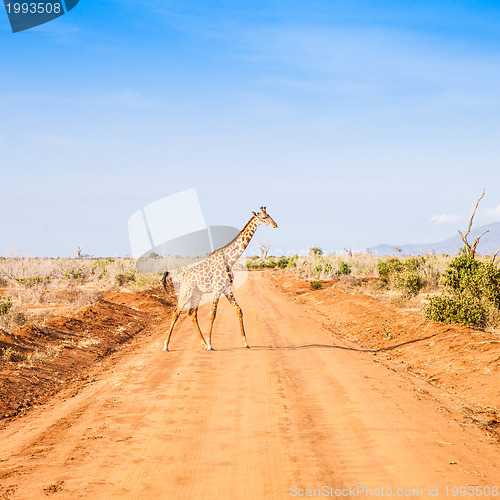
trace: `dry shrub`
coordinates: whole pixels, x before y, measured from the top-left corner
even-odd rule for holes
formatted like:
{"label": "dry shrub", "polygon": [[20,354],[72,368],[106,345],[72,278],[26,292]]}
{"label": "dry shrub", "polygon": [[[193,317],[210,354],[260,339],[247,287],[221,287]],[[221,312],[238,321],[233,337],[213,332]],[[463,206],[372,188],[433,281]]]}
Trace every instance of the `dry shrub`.
{"label": "dry shrub", "polygon": [[86,290],[84,291],[80,291],[75,300],[75,304],[79,307],[92,304],[98,301],[102,298],[102,292],[95,290]]}
{"label": "dry shrub", "polygon": [[24,309],[17,303],[13,301],[12,306],[7,313],[0,316],[0,328],[8,333],[11,333],[19,328],[28,322],[28,318]]}
{"label": "dry shrub", "polygon": [[31,352],[27,353],[21,363],[19,364],[19,368],[31,368],[36,365],[43,362],[49,358],[54,358],[60,355],[63,348],[63,345],[48,345],[43,348],[36,349]]}
{"label": "dry shrub", "polygon": [[0,356],[3,360],[11,362],[18,362],[26,360],[27,356],[27,355],[10,347],[6,348],[1,348],[0,351]]}
{"label": "dry shrub", "polygon": [[[327,255],[323,255],[318,248],[310,251],[308,255],[302,256],[295,255],[289,258],[285,267],[290,270],[309,280],[328,280],[332,278],[353,275],[374,275],[377,271],[377,267],[378,257],[368,254],[354,254],[339,255],[335,254]],[[279,264],[281,258],[269,257]],[[276,267],[284,267],[280,265]]]}

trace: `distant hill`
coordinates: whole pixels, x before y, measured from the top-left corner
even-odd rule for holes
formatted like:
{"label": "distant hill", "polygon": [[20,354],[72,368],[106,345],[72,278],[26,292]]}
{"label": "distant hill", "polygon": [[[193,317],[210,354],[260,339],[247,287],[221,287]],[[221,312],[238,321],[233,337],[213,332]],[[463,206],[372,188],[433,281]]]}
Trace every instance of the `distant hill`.
{"label": "distant hill", "polygon": [[[434,252],[440,254],[444,253],[452,255],[458,253],[459,249],[464,246],[463,242],[457,230],[457,234],[439,242],[434,243],[397,245],[381,244],[368,249],[375,255],[390,255],[396,253],[395,247],[399,248],[407,255],[421,255]],[[474,238],[489,229],[489,232],[482,237],[477,248],[476,253],[483,255],[490,255],[495,253],[500,247],[500,222],[497,222],[476,228],[472,228],[471,232],[467,238],[470,244],[474,243]]]}

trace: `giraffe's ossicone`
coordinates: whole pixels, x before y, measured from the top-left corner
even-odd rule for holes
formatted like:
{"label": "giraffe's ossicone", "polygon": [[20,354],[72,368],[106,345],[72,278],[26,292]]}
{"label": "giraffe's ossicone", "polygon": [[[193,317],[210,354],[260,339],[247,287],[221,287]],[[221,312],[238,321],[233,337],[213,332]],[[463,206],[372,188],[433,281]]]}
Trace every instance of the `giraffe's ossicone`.
{"label": "giraffe's ossicone", "polygon": [[[218,304],[221,295],[225,295],[235,309],[239,319],[242,338],[245,347],[249,348],[246,339],[243,321],[243,313],[234,296],[232,287],[233,281],[233,274],[232,269],[235,263],[245,250],[259,225],[264,224],[276,228],[278,227],[275,221],[266,213],[266,207],[262,207],[258,213],[252,212],[252,217],[237,236],[228,244],[216,250],[207,258],[189,269],[182,278],[178,296],[178,304],[174,312],[167,338],[164,344],[164,350],[168,351],[169,343],[176,321],[185,307],[189,306],[189,314],[206,350],[212,350],[211,337]],[[198,324],[197,316],[198,306],[204,293],[212,293],[212,303],[210,313],[210,323],[207,342],[205,339]],[[162,281],[165,288],[168,275],[168,270],[164,275]]]}

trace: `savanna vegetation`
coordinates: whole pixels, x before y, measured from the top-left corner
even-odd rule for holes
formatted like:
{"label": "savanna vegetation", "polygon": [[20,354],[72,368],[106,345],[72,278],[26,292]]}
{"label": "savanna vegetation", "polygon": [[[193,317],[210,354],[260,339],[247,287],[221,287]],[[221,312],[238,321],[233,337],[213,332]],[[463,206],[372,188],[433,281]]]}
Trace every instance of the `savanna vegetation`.
{"label": "savanna vegetation", "polygon": [[[246,260],[248,269],[280,269],[292,272],[309,281],[313,289],[321,290],[325,282],[335,281],[338,286],[352,293],[358,291],[371,294],[397,304],[419,308],[428,319],[441,322],[451,322],[486,328],[500,326],[500,267],[493,257],[472,255],[466,246],[458,256],[440,255],[406,256],[402,255],[381,257],[365,253],[326,254],[316,246],[307,255],[251,257]],[[128,287],[140,287],[160,284],[161,272],[138,272],[135,260],[126,258],[80,259],[0,258],[0,329],[10,333],[27,322],[42,320],[53,312],[58,313],[63,308],[74,308],[97,301],[102,291]]]}
{"label": "savanna vegetation", "polygon": [[[500,269],[497,257],[499,252],[492,256],[478,256],[476,252],[481,236],[476,237],[472,244],[468,240],[474,216],[483,193],[476,204],[466,233],[459,232],[465,245],[458,256],[432,254],[420,256],[405,256],[399,250],[398,255],[380,257],[367,253],[325,254],[320,247],[312,247],[307,255],[279,256],[270,255],[271,245],[268,241],[260,245],[260,255],[248,258],[245,265],[249,269],[278,269],[292,272],[309,281],[313,289],[321,290],[326,282],[334,283],[351,293],[358,290],[398,304],[420,309],[426,318],[433,321],[458,323],[483,328],[495,328],[500,326]],[[157,255],[151,255],[149,261],[140,265],[132,258],[80,258],[73,259],[35,258],[0,258],[0,330],[10,333],[27,322],[42,320],[53,312],[60,313],[62,308],[70,309],[95,302],[103,291],[126,287],[140,287],[158,285],[165,266]],[[180,277],[187,262],[181,261],[181,265],[170,268],[173,276]],[[11,352],[2,354],[10,357]]]}
{"label": "savanna vegetation", "polygon": [[442,255],[404,256],[376,256],[365,253],[340,255],[333,254],[327,255],[311,249],[308,255],[287,257],[282,256],[254,257],[247,260],[248,269],[285,269],[295,273],[309,281],[313,289],[321,289],[323,281],[336,280],[339,286],[350,291],[357,290],[386,298],[394,303],[407,305],[411,300],[420,307],[427,318],[434,321],[460,323],[478,327],[494,327],[500,325],[500,267],[490,256],[471,256],[464,250],[457,256]]}
{"label": "savanna vegetation", "polygon": [[[440,255],[406,256],[402,255],[380,257],[366,253],[325,254],[320,247],[312,248],[307,255],[251,257],[246,260],[247,269],[278,269],[292,272],[309,281],[313,289],[321,290],[325,282],[332,282],[351,293],[358,291],[374,295],[397,304],[421,309],[426,318],[434,321],[459,323],[482,328],[495,328],[500,326],[500,268],[497,260],[491,256],[478,256],[465,246],[458,256]],[[81,259],[0,258],[0,329],[10,333],[27,322],[42,320],[54,313],[92,303],[98,299],[102,291],[128,287],[141,287],[160,284],[160,272],[139,272],[133,259],[123,258]],[[11,358],[12,353],[2,353]]]}
{"label": "savanna vegetation", "polygon": [[[134,260],[126,258],[80,258],[74,259],[58,258],[0,258],[0,329],[9,333],[28,322],[42,320],[54,313],[92,303],[99,299],[101,291],[117,289],[122,286],[138,287],[160,283],[160,273],[138,273]],[[10,357],[11,353],[2,353]]]}
{"label": "savanna vegetation", "polygon": [[[458,323],[481,328],[489,327],[494,328],[500,326],[500,268],[497,259],[500,249],[493,256],[478,256],[476,251],[482,235],[476,236],[472,244],[468,241],[474,217],[479,203],[484,196],[484,191],[475,206],[466,232],[458,231],[465,245],[457,256],[441,255],[403,256],[401,251],[399,256],[378,257],[367,253],[357,255],[347,250],[345,255],[325,255],[320,247],[312,247],[306,256],[279,257],[267,256],[256,257],[248,260],[248,268],[278,268],[291,270],[310,281],[312,289],[320,290],[323,286],[321,281],[337,279],[341,286],[358,287],[366,292],[382,291],[393,292],[392,303],[405,303],[414,298],[420,298],[419,305],[425,317],[431,320],[448,323]],[[378,278],[375,280],[367,280],[366,276]]]}

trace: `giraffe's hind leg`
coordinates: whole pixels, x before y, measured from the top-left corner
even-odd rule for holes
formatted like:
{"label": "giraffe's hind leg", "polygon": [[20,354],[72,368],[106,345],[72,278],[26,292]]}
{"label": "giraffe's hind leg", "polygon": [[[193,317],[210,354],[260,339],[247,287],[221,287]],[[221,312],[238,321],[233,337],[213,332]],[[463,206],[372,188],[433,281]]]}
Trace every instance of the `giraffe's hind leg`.
{"label": "giraffe's hind leg", "polygon": [[172,320],[167,337],[167,338],[164,343],[164,348],[162,348],[166,351],[169,351],[169,348],[168,348],[171,336],[175,325],[180,315],[182,308],[182,307],[177,306],[173,314]]}
{"label": "giraffe's hind leg", "polygon": [[200,337],[201,341],[205,348],[207,348],[207,344],[204,337],[202,333],[197,319],[198,305],[201,299],[202,293],[194,293],[191,299],[190,308],[188,314],[191,318],[196,329]]}
{"label": "giraffe's hind leg", "polygon": [[238,304],[232,292],[232,290],[230,290],[227,294],[226,292],[226,297],[236,311],[237,315],[239,319],[240,327],[242,338],[244,345],[245,348],[250,348],[250,347],[247,342],[246,337],[243,320],[243,312],[241,308]]}
{"label": "giraffe's hind leg", "polygon": [[181,291],[179,297],[178,304],[173,314],[172,321],[168,332],[167,337],[164,343],[164,350],[167,351],[169,350],[169,344],[172,333],[175,325],[180,315],[182,310],[188,301],[191,295],[191,290]]}

